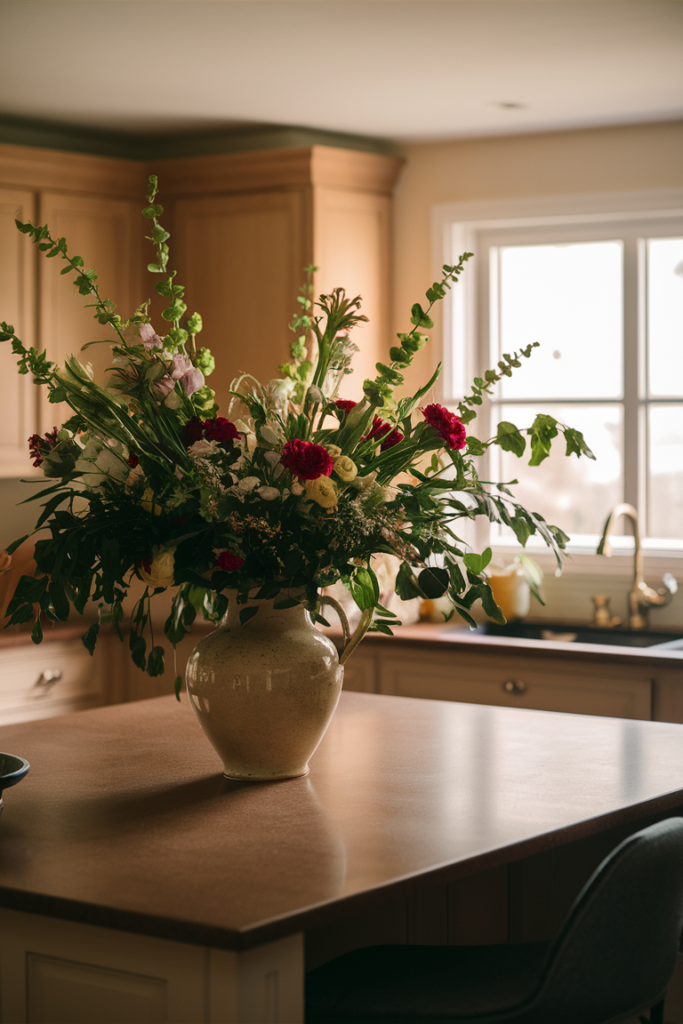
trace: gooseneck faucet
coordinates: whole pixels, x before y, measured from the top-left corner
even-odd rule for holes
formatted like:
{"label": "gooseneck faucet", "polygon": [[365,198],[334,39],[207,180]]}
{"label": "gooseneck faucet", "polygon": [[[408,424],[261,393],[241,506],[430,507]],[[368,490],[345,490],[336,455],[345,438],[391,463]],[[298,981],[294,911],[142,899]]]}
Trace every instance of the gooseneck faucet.
{"label": "gooseneck faucet", "polygon": [[637,508],[628,503],[620,503],[612,510],[606,520],[601,540],[595,553],[609,557],[613,554],[608,538],[614,521],[621,515],[626,515],[632,522],[635,542],[633,583],[629,595],[629,629],[634,630],[645,630],[648,626],[648,612],[651,607],[662,607],[670,602],[678,587],[677,580],[668,572],[663,577],[664,587],[656,590],[648,586],[644,578],[644,564]]}

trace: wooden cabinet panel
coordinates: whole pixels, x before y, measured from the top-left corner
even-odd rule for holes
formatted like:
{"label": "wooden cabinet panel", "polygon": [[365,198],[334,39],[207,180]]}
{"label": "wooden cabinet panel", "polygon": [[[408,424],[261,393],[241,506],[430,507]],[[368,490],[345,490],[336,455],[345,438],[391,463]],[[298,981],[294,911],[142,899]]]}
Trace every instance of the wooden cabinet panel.
{"label": "wooden cabinet panel", "polygon": [[203,316],[204,328],[198,342],[212,349],[218,367],[207,383],[215,390],[224,415],[229,401],[228,391],[233,378],[242,372],[248,372],[264,383],[278,375],[277,366],[289,357],[289,349],[294,337],[287,327],[297,307],[296,298],[308,260],[305,233],[303,194],[298,192],[273,192],[178,200],[173,207],[173,253],[177,254],[178,280],[185,285],[189,312],[197,311]]}
{"label": "wooden cabinet panel", "polygon": [[[33,221],[35,217],[35,197],[33,192],[0,187],[0,318],[13,326],[17,335],[28,346],[35,344],[35,253],[29,239],[17,230],[14,220]],[[28,453],[27,438],[37,430],[38,389],[33,385],[30,376],[19,376],[16,366],[16,359],[9,342],[0,344],[0,375],[3,381],[3,398],[0,408],[0,477],[20,477],[34,472]]]}
{"label": "wooden cabinet panel", "polygon": [[647,670],[614,666],[609,669],[591,666],[579,672],[574,664],[567,664],[551,658],[496,657],[490,655],[477,657],[426,652],[420,657],[412,653],[399,657],[393,654],[381,659],[380,692],[397,695],[573,713],[648,720],[651,716],[652,681]]}
{"label": "wooden cabinet panel", "polygon": [[372,693],[376,692],[377,663],[374,654],[356,649],[344,666],[344,676],[343,689],[358,692]]}
{"label": "wooden cabinet panel", "polygon": [[103,703],[106,697],[106,639],[98,651],[98,657],[94,660],[79,640],[63,642],[46,642],[37,648],[32,645],[9,648],[0,651],[0,723],[5,724],[48,717]]}
{"label": "wooden cabinet panel", "polygon": [[[114,298],[119,313],[127,319],[143,299],[140,288],[140,252],[142,220],[139,203],[115,198],[64,195],[45,191],[40,200],[40,222],[49,224],[52,238],[67,237],[70,255],[82,255],[86,269],[96,268],[101,298]],[[84,307],[93,299],[80,295],[72,283],[75,274],[60,276],[65,264],[60,258],[39,261],[40,310],[40,338],[51,359],[61,361],[72,352],[84,363],[92,363],[97,382],[102,382],[104,368],[111,364],[109,345],[96,345],[81,353],[81,346],[89,342],[115,338],[112,330],[98,324],[92,317],[92,310]],[[44,430],[49,430],[69,415],[68,408],[50,406],[44,400],[41,415]]]}
{"label": "wooden cabinet panel", "polygon": [[342,385],[342,397],[358,400],[362,397],[363,380],[376,377],[376,361],[388,362],[389,338],[390,240],[390,222],[391,200],[388,196],[320,187],[315,193],[314,210],[315,263],[319,268],[315,281],[316,293],[326,293],[336,286],[343,286],[349,296],[361,295],[363,312],[370,321],[355,328],[352,336],[359,349],[354,358],[353,373]]}

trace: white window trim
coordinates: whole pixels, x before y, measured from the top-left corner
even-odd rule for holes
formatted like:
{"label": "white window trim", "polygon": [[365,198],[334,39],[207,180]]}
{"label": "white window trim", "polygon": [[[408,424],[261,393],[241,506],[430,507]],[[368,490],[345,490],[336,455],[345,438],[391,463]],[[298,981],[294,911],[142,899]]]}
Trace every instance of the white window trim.
{"label": "white window trim", "polygon": [[[683,189],[656,190],[531,197],[439,204],[432,208],[432,255],[434,279],[440,279],[442,264],[453,264],[462,251],[477,251],[477,238],[480,232],[518,227],[565,226],[619,222],[649,221],[683,216]],[[443,367],[440,388],[441,401],[452,404],[458,400],[444,390],[444,382],[456,381],[456,392],[467,386],[477,371],[477,274],[465,274],[444,305],[440,345]],[[614,546],[615,557],[608,560],[580,550],[574,552],[565,564],[565,572],[625,576],[631,571],[633,546],[632,538],[626,537]],[[646,570],[655,573],[674,567],[680,572],[683,568],[683,549],[673,546],[645,551]],[[450,343],[456,321],[459,335],[466,340],[464,351],[457,354],[457,366],[453,364],[453,349]],[[528,549],[546,569],[550,569],[552,556],[530,544]],[[519,549],[516,545],[497,544],[501,557]]]}

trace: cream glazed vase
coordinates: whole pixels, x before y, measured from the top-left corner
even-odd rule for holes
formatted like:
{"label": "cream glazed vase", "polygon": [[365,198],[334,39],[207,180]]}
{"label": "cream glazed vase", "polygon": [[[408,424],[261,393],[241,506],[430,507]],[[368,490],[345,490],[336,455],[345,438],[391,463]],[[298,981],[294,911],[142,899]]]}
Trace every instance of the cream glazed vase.
{"label": "cream glazed vase", "polygon": [[[228,612],[217,629],[199,642],[190,656],[185,674],[190,703],[203,731],[223,762],[225,777],[242,781],[262,781],[295,778],[308,774],[308,761],[320,742],[337,705],[341,690],[344,671],[333,642],[317,630],[303,605],[275,611],[272,600],[251,600],[238,606],[235,592],[230,592]],[[239,612],[247,607],[258,607],[258,612],[244,625],[240,624]]]}

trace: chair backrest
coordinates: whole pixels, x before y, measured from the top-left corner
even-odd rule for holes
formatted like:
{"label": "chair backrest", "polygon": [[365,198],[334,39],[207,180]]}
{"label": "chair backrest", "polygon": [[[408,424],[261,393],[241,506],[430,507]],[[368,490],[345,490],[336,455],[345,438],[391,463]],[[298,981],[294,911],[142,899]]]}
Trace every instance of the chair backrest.
{"label": "chair backrest", "polygon": [[683,818],[669,818],[626,838],[600,865],[577,898],[549,953],[543,980],[530,1020],[552,1021],[557,1024],[597,1023],[640,1012],[654,1004],[662,997],[674,968],[683,926]]}

